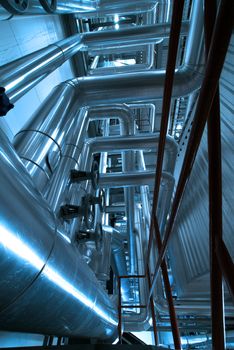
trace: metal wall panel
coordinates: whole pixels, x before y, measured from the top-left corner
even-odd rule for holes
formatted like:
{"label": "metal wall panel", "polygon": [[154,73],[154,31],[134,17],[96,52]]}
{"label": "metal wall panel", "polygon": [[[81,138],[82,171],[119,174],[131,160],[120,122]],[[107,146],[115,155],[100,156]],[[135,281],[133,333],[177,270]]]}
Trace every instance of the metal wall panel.
{"label": "metal wall panel", "polygon": [[[209,295],[209,239],[208,235],[209,229],[208,194],[208,175],[207,130],[205,130],[192,172],[178,214],[170,247],[170,257],[172,264],[173,271],[178,290],[178,295],[182,297],[201,296],[205,297]],[[233,66],[234,58],[234,35],[233,35],[226,58],[220,82],[222,144],[223,191],[223,230],[224,240],[231,254],[234,258],[233,211],[234,196],[233,191],[233,175],[234,169],[233,154],[233,109],[234,93],[233,88],[234,70]]]}

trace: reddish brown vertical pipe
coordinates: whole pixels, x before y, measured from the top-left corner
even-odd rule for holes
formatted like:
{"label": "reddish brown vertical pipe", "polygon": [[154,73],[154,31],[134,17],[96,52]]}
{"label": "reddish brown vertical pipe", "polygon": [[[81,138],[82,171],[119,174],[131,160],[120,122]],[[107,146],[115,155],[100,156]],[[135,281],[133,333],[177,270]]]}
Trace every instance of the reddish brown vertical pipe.
{"label": "reddish brown vertical pipe", "polygon": [[[160,252],[162,243],[156,216],[157,205],[161,178],[165,145],[167,131],[171,100],[174,74],[175,70],[178,47],[180,35],[180,31],[182,19],[184,3],[184,0],[179,1],[174,1],[171,28],[169,42],[168,54],[166,72],[164,89],[161,121],[160,130],[160,134],[156,167],[154,191],[153,200],[151,221],[149,242],[148,249],[147,264],[148,264],[151,246],[153,231],[155,232],[158,246],[159,254]],[[161,265],[166,294],[168,302],[171,325],[174,343],[176,349],[181,349],[180,336],[173,301],[166,263],[164,258]],[[151,285],[150,275],[149,280]]]}
{"label": "reddish brown vertical pipe", "polygon": [[[157,328],[156,321],[155,310],[153,298],[151,295],[150,300],[151,312],[152,316],[153,330],[154,333],[155,345],[158,345],[158,341]],[[151,288],[151,284],[150,275],[149,266],[147,265],[146,275],[148,280],[149,289]]]}
{"label": "reddish brown vertical pipe", "polygon": [[217,87],[231,36],[233,27],[234,9],[234,1],[225,0],[221,0],[220,3],[218,16],[216,22],[208,57],[204,78],[197,104],[193,125],[180,176],[175,195],[169,220],[165,232],[165,236],[154,273],[150,295],[151,295],[155,285],[158,272],[167,249],[168,242],[170,238],[174,223],[186,184],[188,180],[200,142],[206,122],[210,113],[214,97],[216,93]]}
{"label": "reddish brown vertical pipe", "polygon": [[121,305],[122,307],[121,303],[122,305],[121,298],[121,279],[119,275],[118,278],[118,298],[119,296],[118,301],[118,316],[119,320],[118,327],[119,343],[122,344],[122,310]]}
{"label": "reddish brown vertical pipe", "polygon": [[[168,304],[170,319],[172,331],[173,338],[175,349],[181,349],[181,347],[180,334],[176,316],[172,294],[172,292],[168,275],[167,265],[165,259],[163,259],[161,266],[164,285],[167,300]],[[155,214],[153,212],[153,217],[154,229],[157,243],[159,252],[160,252],[162,245],[162,243],[159,229],[157,219]]]}
{"label": "reddish brown vertical pipe", "polygon": [[[216,253],[215,242],[216,237],[222,238],[222,179],[221,148],[220,125],[220,109],[219,88],[218,88],[215,95],[209,117],[207,122],[208,130],[208,162],[209,184],[209,227],[210,249],[210,281],[211,303],[212,336],[212,346],[214,350],[225,350],[224,324],[223,295],[222,274]],[[216,15],[216,4],[208,0],[204,0],[204,24],[205,40],[206,56],[208,56]]]}
{"label": "reddish brown vertical pipe", "polygon": [[216,237],[216,253],[222,273],[224,277],[230,292],[230,294],[234,302],[234,264],[226,246],[222,239]]}
{"label": "reddish brown vertical pipe", "polygon": [[[169,42],[167,63],[165,79],[162,112],[160,130],[160,136],[159,140],[157,160],[155,177],[155,181],[153,198],[152,213],[156,212],[161,178],[164,152],[168,123],[172,93],[174,73],[175,71],[176,61],[178,46],[180,35],[180,31],[184,4],[184,0],[174,1],[171,26]],[[151,216],[150,236],[149,238],[148,251],[148,255],[147,260],[149,257],[149,251],[151,247],[153,231],[153,220]]]}

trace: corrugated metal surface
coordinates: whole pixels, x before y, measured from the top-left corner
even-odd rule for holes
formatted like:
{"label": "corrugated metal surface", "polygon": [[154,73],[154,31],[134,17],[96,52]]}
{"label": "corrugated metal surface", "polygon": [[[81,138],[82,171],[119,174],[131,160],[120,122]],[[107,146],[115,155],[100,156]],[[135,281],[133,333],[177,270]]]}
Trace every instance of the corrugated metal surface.
{"label": "corrugated metal surface", "polygon": [[[187,186],[177,218],[174,229],[172,241],[170,245],[170,256],[175,277],[178,289],[179,296],[187,297],[194,296],[207,296],[209,292],[209,250],[208,229],[209,225],[208,202],[208,173],[207,150],[207,133],[205,129],[200,147],[189,182]],[[234,71],[233,63],[234,61],[234,36],[233,34],[229,48],[222,74],[220,84],[222,127],[223,189],[223,229],[224,239],[231,255],[234,257],[234,233],[233,216],[234,212],[233,207],[234,200],[233,181],[234,164],[233,159],[233,129],[234,93],[233,89]]]}

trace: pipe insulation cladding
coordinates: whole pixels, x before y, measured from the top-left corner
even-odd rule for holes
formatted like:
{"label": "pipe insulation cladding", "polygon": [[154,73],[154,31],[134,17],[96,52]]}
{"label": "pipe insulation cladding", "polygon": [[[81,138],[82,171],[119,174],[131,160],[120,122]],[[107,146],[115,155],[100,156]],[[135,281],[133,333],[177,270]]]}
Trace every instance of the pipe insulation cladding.
{"label": "pipe insulation cladding", "polygon": [[117,325],[117,307],[112,303],[92,272],[82,258],[76,248],[67,243],[63,238],[63,234],[49,207],[35,187],[30,177],[9,141],[0,129],[0,180],[2,188],[0,195],[0,238],[1,268],[1,277],[3,282],[0,286],[1,303],[0,308],[0,328],[6,330],[28,332],[66,336],[90,337],[90,331],[92,328],[92,337],[104,339],[116,339]]}

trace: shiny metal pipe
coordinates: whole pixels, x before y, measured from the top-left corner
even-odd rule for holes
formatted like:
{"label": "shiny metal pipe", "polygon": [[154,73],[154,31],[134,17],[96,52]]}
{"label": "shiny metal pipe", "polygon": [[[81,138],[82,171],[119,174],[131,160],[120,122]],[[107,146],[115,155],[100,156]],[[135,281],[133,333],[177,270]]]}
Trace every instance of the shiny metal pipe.
{"label": "shiny metal pipe", "polygon": [[[136,172],[120,173],[116,174],[114,173],[100,174],[99,185],[104,188],[114,188],[125,187],[136,186],[153,185],[155,174],[155,172],[147,171],[134,171]],[[170,173],[164,172],[163,172],[161,184],[161,186],[168,186],[168,184],[173,183],[174,183],[174,178]]]}
{"label": "shiny metal pipe", "polygon": [[87,13],[82,15],[78,13],[76,15],[77,18],[83,18],[84,16],[85,15],[86,18],[96,17],[100,17],[117,14],[122,15],[131,14],[141,14],[144,12],[149,12],[154,11],[155,8],[157,4],[158,3],[154,0],[146,1],[148,0],[138,0],[133,2],[135,3],[127,3],[122,0],[117,0],[111,1],[101,0],[100,3],[99,9],[96,11],[89,12]]}
{"label": "shiny metal pipe", "polygon": [[[124,276],[128,275],[127,267],[126,262],[123,242],[124,238],[119,231],[112,227],[108,225],[103,225],[103,230],[111,235],[112,235],[112,248],[111,250],[114,269],[117,276]],[[128,279],[123,279],[121,282],[121,292],[122,300],[126,302],[128,301],[131,296],[130,284]]]}
{"label": "shiny metal pipe", "polygon": [[[131,110],[126,105],[113,105],[108,107],[90,108],[91,109],[84,108],[80,110],[79,114],[75,117],[70,125],[69,130],[65,138],[65,143],[63,153],[63,157],[56,171],[52,176],[50,181],[47,186],[46,194],[46,198],[53,210],[57,213],[67,193],[68,187],[69,171],[78,164],[78,167],[82,169],[86,168],[86,165],[80,163],[82,158],[80,155],[85,139],[88,124],[90,120],[96,120],[114,118],[119,119],[122,130],[126,135],[133,133],[134,127],[134,116]],[[88,171],[91,169],[85,169]],[[89,158],[91,161],[92,157]],[[80,158],[78,163],[79,156]]]}
{"label": "shiny metal pipe", "polygon": [[[164,87],[165,71],[148,71],[141,72],[118,74],[109,76],[95,77],[94,76],[76,79],[70,82],[76,86],[80,103],[83,104],[95,105],[113,103],[126,103],[144,101],[154,102],[156,99],[162,99]],[[174,83],[172,95],[175,98],[188,95],[200,88],[203,77],[204,68],[203,51],[203,9],[201,1],[195,0],[193,3],[191,18],[191,23],[186,45],[185,58],[182,66],[175,72],[174,79]]]}
{"label": "shiny metal pipe", "polygon": [[0,317],[1,329],[13,331],[18,331],[65,336],[85,336],[90,337],[90,329],[92,329],[92,336],[96,338],[109,339],[116,334],[118,321],[115,307],[99,284],[94,275],[81,258],[77,250],[65,241],[50,209],[34,186],[30,177],[7,138],[0,129],[0,175],[3,188],[0,194],[1,218],[0,242],[1,258],[1,276],[4,281],[0,287],[1,302]]}
{"label": "shiny metal pipe", "polygon": [[27,169],[42,192],[59,162],[62,152],[61,146],[64,141],[65,133],[69,130],[71,123],[77,112],[74,90],[70,85],[65,83],[54,88],[50,94],[27,123],[16,135],[14,139],[14,145],[19,155],[23,161]]}
{"label": "shiny metal pipe", "polygon": [[[169,25],[154,25],[150,26],[138,26],[134,28],[122,30],[121,40],[115,31],[101,31],[75,35],[32,53],[0,67],[0,86],[5,87],[7,93],[12,102],[15,102],[27,92],[42,80],[49,74],[61,65],[80,50],[95,49],[103,47],[102,51],[108,50],[111,47],[118,45],[122,42],[122,46],[128,46],[132,40],[132,45],[138,45],[148,40],[147,42],[154,42],[158,36],[160,37],[169,30]],[[186,23],[184,27],[188,27]]]}
{"label": "shiny metal pipe", "polygon": [[81,43],[81,39],[79,35],[76,35],[60,41],[47,47],[34,52],[0,67],[0,86],[5,87],[7,93],[12,102],[15,102],[27,92],[35,86],[49,74],[61,65],[80,50],[82,46]]}
{"label": "shiny metal pipe", "polygon": [[[155,133],[153,134],[141,134],[133,136],[123,137],[124,136],[114,137],[107,137],[88,139],[86,140],[86,144],[89,148],[91,153],[97,153],[105,151],[105,152],[118,153],[129,150],[141,150],[154,151],[157,147],[158,142],[159,138],[159,133]],[[173,173],[178,149],[178,145],[171,136],[167,136],[165,157],[166,162],[164,165],[164,170]]]}
{"label": "shiny metal pipe", "polygon": [[[170,34],[170,24],[151,24],[147,25],[137,26],[117,30],[97,31],[92,32],[83,34],[83,42],[87,47],[89,52],[94,56],[99,55],[105,53],[109,53],[109,50],[114,50],[117,52],[122,49],[128,47],[132,47],[142,45],[153,44],[157,44],[157,39],[161,40],[163,38],[168,38]],[[187,21],[183,21],[181,29],[181,35],[188,35],[189,22]]]}
{"label": "shiny metal pipe", "polygon": [[[158,99],[161,99],[163,95],[163,91],[165,75],[165,71],[155,71],[151,71],[132,73],[119,74],[103,76],[91,76],[75,79],[69,82],[71,84],[77,89],[77,94],[81,105],[97,106],[100,105],[107,105],[111,103],[127,103],[143,101],[153,102]],[[177,72],[175,73],[173,95],[174,98],[188,95],[200,88],[202,79],[203,66],[183,66],[183,68],[179,68]]]}
{"label": "shiny metal pipe", "polygon": [[1,146],[0,157],[1,197],[0,204],[1,208],[0,213],[0,244],[1,266],[1,281],[0,294],[1,298],[0,310],[13,303],[18,296],[29,287],[44,267],[54,245],[54,236],[55,226],[54,217],[45,201],[41,198],[40,193],[36,190],[33,182],[9,141],[2,130],[0,128],[0,142]]}

